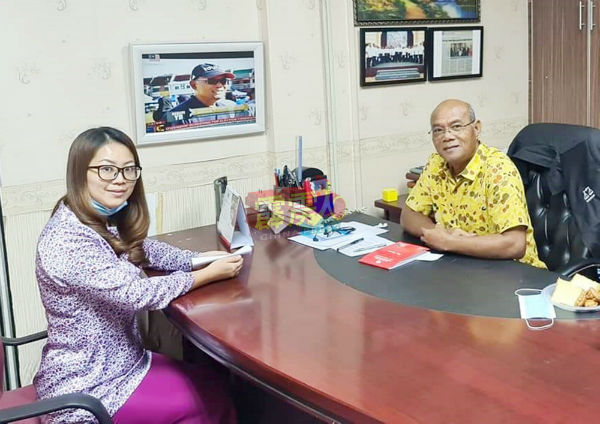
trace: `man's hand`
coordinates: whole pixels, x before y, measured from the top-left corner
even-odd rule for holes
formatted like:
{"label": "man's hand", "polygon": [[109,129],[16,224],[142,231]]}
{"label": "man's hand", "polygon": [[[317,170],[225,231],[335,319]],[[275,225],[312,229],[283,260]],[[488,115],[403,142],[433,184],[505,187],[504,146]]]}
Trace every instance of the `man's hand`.
{"label": "man's hand", "polygon": [[460,238],[466,238],[475,237],[477,234],[467,232],[459,228],[446,229],[442,224],[438,222],[433,229],[423,229],[423,235],[419,238],[425,243],[436,250],[443,251],[448,251],[453,249],[453,241],[454,241]]}
{"label": "man's hand", "polygon": [[451,243],[454,237],[458,237],[459,236],[454,236],[451,232],[445,229],[441,225],[437,225],[433,228],[429,229],[423,228],[422,231],[421,241],[428,245],[430,247],[436,250],[444,252],[451,250]]}
{"label": "man's hand", "polygon": [[476,234],[467,232],[459,228],[456,228],[448,230],[452,235],[462,237],[471,237],[476,236]]}
{"label": "man's hand", "polygon": [[526,227],[521,226],[510,229],[500,234],[478,235],[466,232],[459,229],[453,229],[449,230],[445,229],[440,225],[436,225],[434,228],[428,229],[424,228],[422,236],[420,238],[423,242],[433,249],[444,252],[453,252],[475,257],[486,258],[509,259],[519,259],[524,256],[526,249]]}

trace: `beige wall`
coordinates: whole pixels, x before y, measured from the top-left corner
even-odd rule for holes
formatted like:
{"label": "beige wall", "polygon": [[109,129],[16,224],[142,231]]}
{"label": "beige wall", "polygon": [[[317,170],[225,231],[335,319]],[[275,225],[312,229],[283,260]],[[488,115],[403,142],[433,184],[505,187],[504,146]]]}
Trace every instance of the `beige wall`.
{"label": "beige wall", "polygon": [[[479,79],[360,88],[358,84],[358,29],[353,26],[351,0],[181,0],[167,3],[159,0],[7,0],[0,3],[0,26],[6,41],[0,70],[5,111],[0,120],[0,173],[8,255],[17,334],[24,335],[46,327],[35,281],[33,265],[36,239],[56,199],[64,192],[63,176],[68,148],[75,135],[92,126],[113,125],[133,135],[129,43],[260,41],[265,43],[267,127],[265,134],[140,147],[146,190],[157,202],[157,230],[166,232],[210,223],[215,219],[211,180],[225,174],[242,193],[270,186],[273,167],[293,162],[295,135],[304,135],[305,163],[324,168],[333,179],[334,188],[346,198],[350,208],[365,207],[374,214],[373,203],[385,186],[405,191],[404,174],[408,168],[425,162],[432,149],[427,133],[429,112],[442,99],[455,96],[471,102],[484,125],[483,140],[503,148],[527,121],[527,0],[482,1],[481,11],[484,34],[483,77]],[[30,380],[39,359],[39,345],[21,352],[21,368],[24,381]]]}

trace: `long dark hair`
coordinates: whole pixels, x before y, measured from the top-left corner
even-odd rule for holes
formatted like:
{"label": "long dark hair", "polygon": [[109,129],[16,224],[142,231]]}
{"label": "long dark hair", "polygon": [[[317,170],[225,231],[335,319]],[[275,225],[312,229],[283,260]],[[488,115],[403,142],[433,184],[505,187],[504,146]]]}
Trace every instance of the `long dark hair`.
{"label": "long dark hair", "polygon": [[72,210],[81,222],[94,230],[108,242],[117,255],[127,253],[130,261],[138,266],[148,263],[142,244],[147,235],[149,226],[149,215],[141,176],[136,182],[134,189],[128,200],[128,206],[110,218],[111,224],[116,225],[120,237],[115,237],[107,228],[107,218],[98,214],[91,205],[91,199],[87,185],[87,179],[88,167],[92,159],[100,148],[110,142],[120,143],[127,147],[134,157],[136,166],[140,166],[139,158],[133,141],[122,131],[109,127],[100,127],[87,130],[76,137],[69,150],[66,178],[67,188],[67,194],[60,199],[53,210],[53,215],[62,201]]}

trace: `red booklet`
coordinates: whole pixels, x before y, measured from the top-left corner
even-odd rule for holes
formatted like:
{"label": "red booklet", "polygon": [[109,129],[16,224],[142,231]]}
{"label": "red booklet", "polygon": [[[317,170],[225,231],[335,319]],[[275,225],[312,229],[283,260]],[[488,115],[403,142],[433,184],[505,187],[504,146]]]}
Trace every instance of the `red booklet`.
{"label": "red booklet", "polygon": [[429,248],[404,242],[397,242],[397,243],[381,248],[362,257],[359,261],[361,263],[389,270],[393,269],[414,260],[419,256],[429,251]]}

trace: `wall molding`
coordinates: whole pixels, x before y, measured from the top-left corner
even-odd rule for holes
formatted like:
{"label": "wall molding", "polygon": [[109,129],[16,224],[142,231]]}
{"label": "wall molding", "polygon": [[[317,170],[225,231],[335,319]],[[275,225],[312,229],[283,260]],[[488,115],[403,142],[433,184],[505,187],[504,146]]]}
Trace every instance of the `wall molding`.
{"label": "wall molding", "polygon": [[[201,186],[212,185],[213,181],[220,176],[226,175],[230,181],[259,179],[272,174],[273,167],[281,167],[285,164],[292,167],[296,162],[295,151],[282,151],[280,152],[269,152],[251,155],[231,157],[225,159],[179,164],[149,168],[144,168],[144,185],[147,193],[166,192]],[[43,182],[1,187],[3,214],[9,216],[48,211],[52,209],[57,201],[66,191],[66,185],[64,180],[54,180]],[[328,162],[326,147],[312,147],[304,149],[303,153],[304,163],[308,165],[318,167],[327,172]]]}
{"label": "wall molding", "polygon": [[[409,152],[433,152],[433,148],[430,136],[425,132],[417,132],[398,134],[392,134],[364,139],[360,140],[360,152],[362,159],[371,159],[384,156]],[[483,122],[483,127],[481,137],[482,141],[489,145],[501,148],[507,147],[519,131],[528,124],[527,118],[523,116],[488,122],[488,121]]]}

